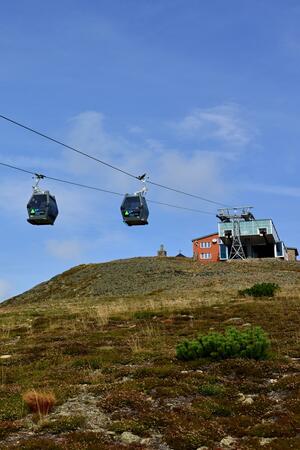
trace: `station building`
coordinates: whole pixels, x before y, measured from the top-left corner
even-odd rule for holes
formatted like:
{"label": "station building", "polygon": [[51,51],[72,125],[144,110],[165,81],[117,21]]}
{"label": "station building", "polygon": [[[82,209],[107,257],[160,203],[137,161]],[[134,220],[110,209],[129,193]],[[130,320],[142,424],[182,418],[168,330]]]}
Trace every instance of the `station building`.
{"label": "station building", "polygon": [[[252,219],[239,222],[239,229],[241,242],[244,252],[246,258],[274,258],[284,260],[297,260],[298,252],[296,248],[287,248],[282,240],[280,239],[272,219],[262,219],[260,220]],[[192,240],[193,246],[193,259],[202,262],[214,262],[225,261],[229,259],[233,240],[234,229],[234,223],[230,221],[226,222],[221,221],[218,225],[218,232],[216,232],[196,238]]]}

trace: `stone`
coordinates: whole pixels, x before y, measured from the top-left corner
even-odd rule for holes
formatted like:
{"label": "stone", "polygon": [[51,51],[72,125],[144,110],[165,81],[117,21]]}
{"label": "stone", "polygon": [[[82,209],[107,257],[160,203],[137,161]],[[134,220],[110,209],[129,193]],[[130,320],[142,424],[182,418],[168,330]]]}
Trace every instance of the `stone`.
{"label": "stone", "polygon": [[13,356],[8,354],[6,355],[2,355],[1,354],[0,359],[6,360],[4,359],[9,359]]}
{"label": "stone", "polygon": [[238,401],[245,405],[249,405],[253,404],[254,400],[252,396],[250,395],[244,395],[243,393],[239,393],[239,397]]}
{"label": "stone", "polygon": [[270,444],[273,440],[275,438],[261,438],[259,441],[260,445],[263,446]]}
{"label": "stone", "polygon": [[232,437],[233,436],[227,436],[223,438],[220,443],[222,446],[229,447],[229,448],[233,446],[236,443],[237,439]]}
{"label": "stone", "polygon": [[225,323],[232,324],[243,324],[243,322],[244,322],[242,318],[238,317],[232,317],[225,321]]}
{"label": "stone", "polygon": [[249,397],[247,396],[243,401],[242,403],[245,405],[250,405],[254,403],[254,402],[253,398],[249,396]]}
{"label": "stone", "polygon": [[128,432],[124,432],[121,434],[121,438],[120,438],[123,443],[127,444],[140,443],[141,439],[139,436],[132,434],[134,433]]}

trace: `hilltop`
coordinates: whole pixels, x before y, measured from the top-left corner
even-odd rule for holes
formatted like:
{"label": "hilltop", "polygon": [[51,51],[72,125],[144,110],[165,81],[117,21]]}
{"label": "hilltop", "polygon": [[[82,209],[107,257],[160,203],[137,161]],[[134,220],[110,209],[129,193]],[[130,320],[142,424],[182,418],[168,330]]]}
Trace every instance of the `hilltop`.
{"label": "hilltop", "polygon": [[[79,265],[24,293],[7,301],[5,304],[10,304],[43,302],[47,300],[74,300],[82,298],[99,299],[106,297],[125,297],[154,295],[164,292],[171,294],[176,294],[189,291],[189,293],[200,292],[206,298],[211,299],[212,292],[221,290],[226,297],[234,286],[233,292],[251,283],[264,281],[266,277],[273,282],[279,283],[282,288],[290,290],[299,285],[300,264],[296,262],[286,263],[272,259],[268,260],[248,260],[244,262],[234,261],[226,263],[201,264],[189,258],[171,258],[145,257],[111,261],[106,263],[90,264]],[[209,296],[207,297],[205,290],[209,286]]]}
{"label": "hilltop", "polygon": [[[134,258],[105,263],[81,265],[73,268],[0,305],[0,328],[1,336],[0,433],[1,449],[106,450],[128,449],[177,450],[195,450],[202,447],[210,449],[279,449],[300,448],[299,427],[299,391],[300,263],[268,260],[237,261],[202,265],[187,258]],[[271,351],[268,359],[262,361],[234,359],[216,361],[206,359],[184,362],[176,360],[175,347],[185,338],[192,339],[211,330],[222,331],[233,325],[242,330],[258,324],[268,333],[271,341]],[[30,413],[21,398],[28,389],[51,391],[58,400],[52,412],[44,418]],[[239,290],[258,282],[276,282],[281,288],[274,298],[240,297]]]}

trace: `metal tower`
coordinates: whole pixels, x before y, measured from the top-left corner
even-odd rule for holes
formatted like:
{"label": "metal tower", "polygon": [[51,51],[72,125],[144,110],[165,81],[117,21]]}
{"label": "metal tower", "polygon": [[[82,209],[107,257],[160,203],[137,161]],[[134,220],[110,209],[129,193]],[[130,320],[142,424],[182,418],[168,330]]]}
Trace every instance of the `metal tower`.
{"label": "metal tower", "polygon": [[242,260],[246,259],[246,258],[243,247],[241,242],[240,229],[240,219],[236,217],[232,218],[233,228],[232,244],[229,259],[242,259]]}
{"label": "metal tower", "polygon": [[227,237],[232,238],[232,242],[230,254],[228,259],[246,259],[245,253],[241,242],[240,223],[242,221],[247,221],[256,220],[250,210],[253,207],[240,207],[238,208],[222,209],[218,210],[217,217],[223,222],[232,223],[232,235]]}

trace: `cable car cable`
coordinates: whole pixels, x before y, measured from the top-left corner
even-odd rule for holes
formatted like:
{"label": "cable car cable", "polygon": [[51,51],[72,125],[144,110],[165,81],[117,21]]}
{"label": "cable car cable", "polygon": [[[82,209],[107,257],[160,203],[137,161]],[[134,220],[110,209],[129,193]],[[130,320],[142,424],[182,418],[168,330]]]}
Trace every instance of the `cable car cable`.
{"label": "cable car cable", "polygon": [[177,208],[193,212],[196,212],[204,214],[213,215],[215,218],[216,214],[208,211],[204,211],[196,209],[185,207],[175,205],[161,202],[147,199],[147,202],[156,204],[170,207],[175,208]]}
{"label": "cable car cable", "polygon": [[[70,185],[73,185],[77,187],[93,190],[120,196],[124,197],[124,194],[118,192],[107,190],[97,187],[79,183],[50,176],[42,174],[38,174],[35,172],[31,171],[12,165],[6,163],[0,162],[0,165],[9,168],[13,169],[35,176],[41,176],[46,179],[63,183]],[[210,212],[181,206],[157,201],[148,199],[146,200],[151,203],[169,207],[179,209],[185,210],[198,213],[211,215],[215,216],[215,213]]]}
{"label": "cable car cable", "polygon": [[104,165],[109,167],[114,170],[118,171],[130,177],[137,179],[139,179],[138,177],[124,170],[117,167],[97,158],[71,146],[60,141],[34,129],[18,122],[5,116],[1,115],[0,114],[0,118],[4,119],[18,126],[44,138],[60,145],[68,149],[84,156]]}
{"label": "cable car cable", "polygon": [[221,203],[205,198],[194,194],[187,193],[183,191],[173,188],[157,183],[150,180],[148,180],[147,183],[159,187],[175,192],[195,198],[200,199],[207,202],[220,206],[221,204],[224,208],[225,206],[225,205]]}
{"label": "cable car cable", "polygon": [[[93,160],[112,169],[122,173],[132,178],[139,180],[142,178],[133,174],[118,167],[104,161],[67,144],[28,126],[14,120],[6,116],[0,114],[0,118],[1,118],[13,124],[44,138],[62,146],[81,155]],[[193,194],[152,181],[148,179],[147,183],[158,187],[188,196],[213,204],[224,207],[227,207],[228,205],[194,194]]]}

